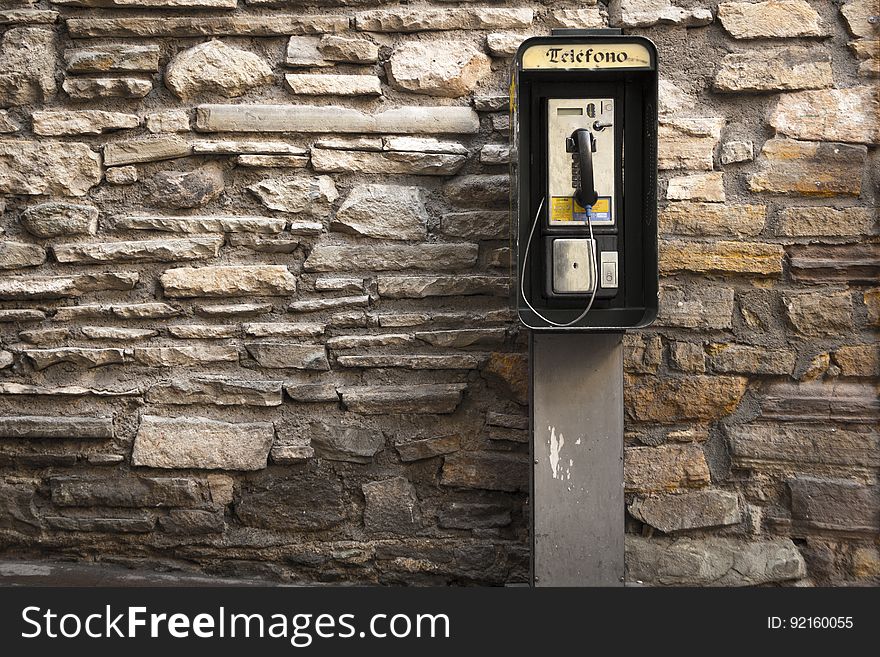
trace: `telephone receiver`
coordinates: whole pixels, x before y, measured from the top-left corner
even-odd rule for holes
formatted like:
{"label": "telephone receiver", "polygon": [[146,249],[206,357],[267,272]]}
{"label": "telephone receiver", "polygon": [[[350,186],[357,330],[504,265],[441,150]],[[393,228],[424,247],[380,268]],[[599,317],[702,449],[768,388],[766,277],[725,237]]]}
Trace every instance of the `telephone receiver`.
{"label": "telephone receiver", "polygon": [[566,140],[566,152],[577,153],[578,169],[577,183],[574,198],[581,207],[588,208],[596,204],[598,198],[598,194],[595,188],[592,153],[596,152],[596,139],[590,130],[583,128],[578,128]]}

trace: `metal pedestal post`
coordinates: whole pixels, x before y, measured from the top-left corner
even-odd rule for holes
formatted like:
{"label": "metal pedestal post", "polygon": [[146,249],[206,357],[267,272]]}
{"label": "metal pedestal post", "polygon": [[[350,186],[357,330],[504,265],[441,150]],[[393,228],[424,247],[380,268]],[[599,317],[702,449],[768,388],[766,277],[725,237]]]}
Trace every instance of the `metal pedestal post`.
{"label": "metal pedestal post", "polygon": [[622,586],[624,573],[623,406],[623,362],[622,333],[532,333],[530,340],[531,370],[532,487],[531,492],[533,581],[536,586]]}

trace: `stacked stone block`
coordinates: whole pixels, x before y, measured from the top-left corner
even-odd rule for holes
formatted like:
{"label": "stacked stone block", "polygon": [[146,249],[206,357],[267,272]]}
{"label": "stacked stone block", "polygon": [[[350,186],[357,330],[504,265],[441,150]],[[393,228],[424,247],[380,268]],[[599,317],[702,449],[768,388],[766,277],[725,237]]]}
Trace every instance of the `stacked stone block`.
{"label": "stacked stone block", "polygon": [[522,582],[528,577],[527,339],[509,310],[508,66],[519,41],[554,27],[620,27],[656,40],[662,61],[660,144],[661,315],[655,327],[626,336],[626,462],[628,577],[654,584],[876,583],[880,577],[877,406],[878,251],[875,206],[878,179],[877,10],[870,0],[722,2],[619,0],[557,3],[343,2],[291,3],[280,0],[23,0],[0,10],[0,410],[0,546],[6,555],[81,558],[287,580],[434,584]]}

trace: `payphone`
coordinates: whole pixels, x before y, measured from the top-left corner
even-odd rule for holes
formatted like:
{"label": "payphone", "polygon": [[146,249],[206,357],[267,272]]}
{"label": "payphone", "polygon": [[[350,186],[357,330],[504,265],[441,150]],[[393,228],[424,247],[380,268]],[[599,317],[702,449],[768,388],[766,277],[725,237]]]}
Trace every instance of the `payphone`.
{"label": "payphone", "polygon": [[656,317],[658,280],[656,210],[657,146],[657,52],[652,42],[642,37],[597,31],[557,30],[551,36],[526,39],[517,51],[511,83],[512,195],[516,309],[523,324],[533,329],[614,331],[647,326]]}

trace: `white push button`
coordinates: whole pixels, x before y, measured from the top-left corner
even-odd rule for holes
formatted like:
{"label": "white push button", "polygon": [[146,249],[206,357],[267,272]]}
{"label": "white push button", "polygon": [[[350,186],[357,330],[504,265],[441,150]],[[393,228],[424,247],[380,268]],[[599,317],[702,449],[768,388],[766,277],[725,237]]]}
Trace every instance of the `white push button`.
{"label": "white push button", "polygon": [[618,288],[618,253],[606,251],[600,253],[600,270],[601,274],[600,283],[601,288]]}

